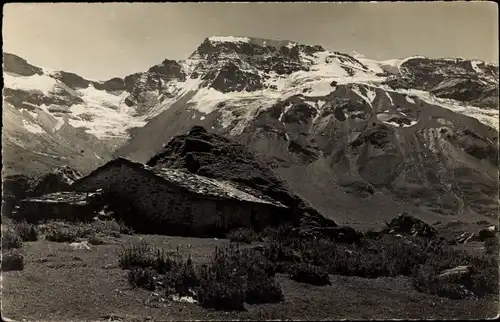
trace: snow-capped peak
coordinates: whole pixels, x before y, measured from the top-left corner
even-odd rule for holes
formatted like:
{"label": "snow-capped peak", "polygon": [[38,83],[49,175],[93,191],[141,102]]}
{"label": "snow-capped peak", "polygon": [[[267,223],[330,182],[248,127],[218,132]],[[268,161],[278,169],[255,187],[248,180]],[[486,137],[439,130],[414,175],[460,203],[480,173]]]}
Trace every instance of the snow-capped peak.
{"label": "snow-capped peak", "polygon": [[216,43],[223,43],[227,42],[238,43],[246,43],[250,42],[250,38],[246,37],[228,36],[212,36],[208,38],[208,41]]}

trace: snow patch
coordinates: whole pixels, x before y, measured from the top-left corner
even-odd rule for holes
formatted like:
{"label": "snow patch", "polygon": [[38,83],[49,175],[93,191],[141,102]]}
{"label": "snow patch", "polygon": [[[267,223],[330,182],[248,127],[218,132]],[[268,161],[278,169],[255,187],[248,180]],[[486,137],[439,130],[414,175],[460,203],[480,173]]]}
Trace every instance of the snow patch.
{"label": "snow patch", "polygon": [[384,65],[397,68],[399,67],[402,61],[401,59],[391,59],[387,60],[378,62],[382,65]]}
{"label": "snow patch", "polygon": [[476,65],[483,63],[480,61],[472,60],[471,62],[471,66],[476,73],[482,73],[481,69]]}
{"label": "snow patch", "polygon": [[360,97],[364,100],[371,106],[373,101],[376,96],[376,92],[372,91],[365,87],[363,88],[366,90],[367,94],[365,95],[361,93],[361,88],[357,85],[353,85],[352,87],[352,91],[354,92]]}
{"label": "snow patch", "polygon": [[220,42],[218,43],[225,42],[241,42],[246,43],[250,42],[250,38],[246,37],[225,36],[224,36],[213,36],[208,38],[208,40],[212,42]]}
{"label": "snow patch", "polygon": [[228,99],[229,99],[228,95],[224,93],[218,91],[212,88],[202,88],[186,103],[194,103],[193,107],[198,111],[204,114],[209,114],[216,110],[217,104]]}
{"label": "snow patch", "polygon": [[[49,154],[42,152],[33,151],[33,153],[44,156],[50,157],[56,159],[58,159],[58,156],[56,155]],[[62,156],[61,158],[63,158]]]}
{"label": "snow patch", "polygon": [[390,100],[391,106],[394,106],[394,103],[392,98],[390,94],[386,91],[385,92],[385,93],[389,100]]}
{"label": "snow patch", "polygon": [[282,119],[283,115],[287,113],[290,108],[291,108],[292,104],[293,103],[289,102],[288,103],[285,107],[284,105],[284,109],[280,115],[278,119],[281,123],[282,121]]}
{"label": "snow patch", "polygon": [[376,61],[368,59],[361,55],[355,55],[353,56],[370,70],[375,73],[382,73],[385,71],[380,67],[381,63],[381,62]]}
{"label": "snow patch", "polygon": [[[73,115],[78,115],[83,114],[91,116],[91,120],[83,119],[69,119],[68,122],[73,127],[78,128],[82,127],[87,129],[86,132],[95,135],[98,139],[117,137],[128,137],[127,129],[135,127],[143,127],[147,122],[142,118],[135,115],[135,109],[126,105],[123,100],[130,94],[123,92],[118,95],[99,90],[90,85],[88,88],[77,91],[85,103],[70,106],[70,110]],[[58,124],[59,128],[63,125],[59,122]]]}
{"label": "snow patch", "polygon": [[415,100],[409,96],[408,95],[405,97],[407,102],[414,104],[415,104]]}
{"label": "snow patch", "polygon": [[382,123],[396,127],[403,127],[408,128],[406,127],[411,127],[418,123],[417,121],[411,121],[411,124],[400,124],[396,122],[390,121],[389,122],[385,121]]}
{"label": "snow patch", "polygon": [[44,130],[37,124],[32,123],[24,119],[22,119],[22,122],[24,129],[31,133],[35,134],[39,134],[46,133],[45,130]]}
{"label": "snow patch", "polygon": [[13,76],[8,73],[4,73],[4,87],[17,90],[32,91],[36,90],[41,92],[46,95],[53,91],[58,82],[53,78],[46,75],[40,75],[36,74],[31,76]]}
{"label": "snow patch", "polygon": [[26,110],[26,112],[30,115],[31,115],[32,118],[36,120],[38,117],[38,113],[32,111]]}
{"label": "snow patch", "polygon": [[415,96],[429,104],[439,106],[450,110],[454,112],[468,116],[476,119],[484,124],[492,127],[498,131],[499,129],[499,110],[491,109],[485,109],[468,105],[465,105],[461,102],[450,99],[437,98],[428,92],[412,89],[392,89],[386,86],[381,86],[384,90],[409,95]]}
{"label": "snow patch", "polygon": [[195,299],[191,296],[184,296],[172,295],[172,300],[176,302],[187,303],[197,303],[197,300]]}

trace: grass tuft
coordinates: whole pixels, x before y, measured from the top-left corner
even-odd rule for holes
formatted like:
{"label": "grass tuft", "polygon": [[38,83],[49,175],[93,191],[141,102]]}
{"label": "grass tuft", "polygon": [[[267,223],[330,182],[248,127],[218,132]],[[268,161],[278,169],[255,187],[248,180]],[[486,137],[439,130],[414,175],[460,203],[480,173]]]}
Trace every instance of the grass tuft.
{"label": "grass tuft", "polygon": [[3,253],[2,256],[1,263],[1,267],[2,271],[16,271],[23,270],[24,268],[24,257],[20,251],[16,249],[12,249],[8,251]]}
{"label": "grass tuft", "polygon": [[6,229],[2,231],[2,249],[5,250],[21,248],[22,246],[22,241],[21,237],[17,234],[15,230],[10,229]]}

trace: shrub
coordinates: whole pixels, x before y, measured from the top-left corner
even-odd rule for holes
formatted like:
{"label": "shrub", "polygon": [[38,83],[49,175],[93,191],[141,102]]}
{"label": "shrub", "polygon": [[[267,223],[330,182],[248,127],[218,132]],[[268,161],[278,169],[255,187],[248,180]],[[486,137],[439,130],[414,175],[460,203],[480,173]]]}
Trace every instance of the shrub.
{"label": "shrub", "polygon": [[58,242],[73,242],[79,239],[86,239],[97,234],[116,237],[119,238],[124,230],[128,233],[130,233],[127,227],[113,220],[109,220],[105,221],[101,220],[96,220],[90,223],[72,222],[71,223],[62,221],[50,221],[40,226],[40,231],[45,234],[47,240]]}
{"label": "shrub", "polygon": [[147,268],[138,267],[131,269],[128,273],[128,280],[130,285],[134,288],[139,288],[137,287],[143,288],[147,290],[154,291],[156,288],[156,284],[159,277],[156,271],[151,268]]}
{"label": "shrub", "polygon": [[437,278],[441,271],[434,266],[430,265],[422,265],[416,270],[413,281],[414,285],[419,291],[438,295],[455,299],[462,298],[469,296],[471,291],[475,295],[481,297],[490,294],[498,294],[499,289],[498,282],[499,275],[497,258],[493,256],[481,256],[470,259],[469,263],[470,273],[466,274],[461,274],[457,276],[451,276],[447,278]]}
{"label": "shrub", "polygon": [[252,304],[269,303],[275,303],[280,302],[284,300],[284,296],[279,283],[272,277],[268,275],[264,272],[258,270],[256,271],[252,271],[248,273],[245,294],[245,302]]}
{"label": "shrub", "polygon": [[117,220],[96,220],[90,224],[95,231],[97,232],[116,237],[120,237],[121,234],[130,235],[134,233],[133,229],[125,225],[125,223],[121,220]]}
{"label": "shrub", "polygon": [[49,221],[40,227],[40,232],[45,234],[45,239],[50,241],[57,242],[74,242],[79,240],[77,239],[85,238],[93,233],[93,230],[87,225],[80,223],[70,223],[62,221]]}
{"label": "shrub", "polygon": [[416,289],[421,292],[438,295],[438,296],[453,299],[462,299],[470,296],[470,293],[462,283],[467,282],[461,278],[451,277],[445,279],[436,277],[439,273],[435,271],[435,269],[428,266],[422,265],[418,268],[412,283]]}
{"label": "shrub", "polygon": [[287,243],[279,242],[281,241],[272,240],[265,248],[264,253],[265,257],[272,263],[276,264],[276,271],[281,273],[285,273],[285,263],[290,263],[301,262],[302,260],[295,250],[293,246]]}
{"label": "shrub", "polygon": [[87,241],[92,245],[102,245],[106,243],[104,239],[100,236],[96,234],[92,234],[92,235],[88,237]]}
{"label": "shrub", "polygon": [[62,228],[53,229],[49,230],[45,235],[46,240],[48,240],[54,242],[73,242],[77,241],[78,237],[78,233],[71,229],[66,227],[60,227]]}
{"label": "shrub", "polygon": [[324,270],[319,267],[310,264],[306,264],[295,264],[291,269],[290,274],[290,278],[298,282],[306,283],[319,286],[331,285],[328,274]]}
{"label": "shrub", "polygon": [[203,307],[219,309],[235,310],[239,310],[243,309],[245,300],[254,303],[274,302],[283,300],[283,295],[279,286],[272,277],[274,274],[274,266],[263,255],[251,250],[242,250],[234,244],[224,248],[217,248],[210,263],[202,267],[200,273],[200,285],[197,290],[197,294],[198,300]]}
{"label": "shrub", "polygon": [[2,271],[6,271],[23,270],[24,268],[24,256],[17,250],[13,249],[3,253],[2,256],[1,267]]}
{"label": "shrub", "polygon": [[121,230],[121,226],[114,220],[94,220],[90,225],[94,233],[100,233],[108,235],[115,237],[120,237]]}
{"label": "shrub", "polygon": [[223,262],[219,259],[214,259],[212,263],[208,266],[203,266],[200,271],[200,285],[197,290],[197,299],[201,306],[205,308],[213,308],[219,310],[243,310],[245,297],[245,282],[243,276],[237,272],[237,269],[232,269],[227,262]]}
{"label": "shrub", "polygon": [[499,279],[499,267],[497,254],[492,256],[484,256],[476,257],[473,261],[472,266],[471,279],[469,289],[475,294],[479,296],[484,296],[488,294],[499,294],[499,287],[498,283]]}
{"label": "shrub", "polygon": [[254,241],[258,241],[258,236],[252,229],[246,228],[238,228],[228,233],[226,237],[232,242],[241,242],[245,243],[250,244]]}
{"label": "shrub", "polygon": [[22,240],[20,236],[14,230],[10,229],[5,229],[2,233],[2,249],[6,250],[16,248],[21,248],[22,246]]}
{"label": "shrub", "polygon": [[357,276],[371,278],[386,276],[392,277],[401,275],[412,276],[415,268],[422,263],[432,267],[436,272],[461,265],[465,265],[470,262],[470,256],[464,251],[459,251],[445,244],[443,240],[418,237],[405,237],[399,238],[395,236],[382,234],[375,239],[364,237],[358,245],[351,245],[339,243],[325,238],[314,238],[308,237],[298,238],[292,237],[288,239],[271,239],[265,250],[264,254],[275,266],[277,271],[285,272],[296,263],[305,263],[321,267],[329,273],[350,276]]}
{"label": "shrub", "polygon": [[120,228],[119,232],[122,234],[129,235],[133,235],[134,233],[134,229],[128,226],[121,220],[117,221],[117,222]]}
{"label": "shrub", "polygon": [[293,226],[289,224],[284,224],[277,227],[278,228],[271,227],[267,227],[259,234],[263,237],[268,237],[268,238],[280,241],[287,241],[295,239],[299,237],[298,232],[298,230]]}
{"label": "shrub", "polygon": [[181,295],[179,296],[191,295],[191,290],[198,286],[200,282],[198,277],[196,274],[191,258],[189,257],[186,261],[182,260],[178,261],[174,261],[172,266],[170,270],[165,274],[165,285],[167,289],[167,295],[174,293]]}
{"label": "shrub", "polygon": [[489,267],[474,273],[471,277],[471,291],[478,296],[482,297],[488,294],[499,294],[499,287],[498,283],[499,279],[498,267]]}
{"label": "shrub", "polygon": [[499,253],[500,245],[499,240],[497,237],[493,237],[491,238],[487,238],[484,243],[485,249],[485,253],[489,255],[493,255],[494,254],[498,255]]}
{"label": "shrub", "polygon": [[441,297],[444,297],[452,299],[462,299],[466,298],[470,296],[470,293],[463,285],[454,283],[438,283],[437,286],[437,290],[436,294]]}
{"label": "shrub", "polygon": [[245,293],[240,283],[233,281],[230,283],[227,281],[223,282],[213,279],[212,275],[208,272],[201,273],[201,284],[197,291],[197,299],[201,306],[205,308],[212,308],[218,310],[244,310]]}
{"label": "shrub", "polygon": [[23,241],[37,241],[38,237],[38,232],[35,225],[29,223],[25,221],[23,221],[15,224],[15,230],[22,240]]}
{"label": "shrub", "polygon": [[140,243],[126,246],[122,248],[119,254],[119,266],[123,269],[128,269],[138,267],[147,268],[151,268],[157,271],[158,273],[163,274],[171,269],[173,262],[165,253],[162,249],[150,246],[146,243]]}

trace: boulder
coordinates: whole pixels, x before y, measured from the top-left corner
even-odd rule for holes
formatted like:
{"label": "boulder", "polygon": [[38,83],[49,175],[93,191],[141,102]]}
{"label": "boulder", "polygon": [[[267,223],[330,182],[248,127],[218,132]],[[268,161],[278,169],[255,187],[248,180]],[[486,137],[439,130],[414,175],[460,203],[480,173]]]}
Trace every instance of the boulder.
{"label": "boulder", "polygon": [[472,272],[472,267],[470,266],[458,266],[453,268],[444,270],[437,276],[437,280],[440,281],[458,281],[462,280],[467,279],[469,278]]}
{"label": "boulder", "polygon": [[437,234],[437,230],[429,224],[418,218],[411,216],[405,212],[403,212],[398,216],[394,218],[388,223],[386,228],[385,228],[383,233],[408,235],[421,237],[434,238]]}
{"label": "boulder", "polygon": [[1,257],[1,267],[2,271],[16,271],[23,270],[24,268],[24,257],[21,252],[17,249],[10,249],[12,250],[4,251],[4,252]]}
{"label": "boulder", "polygon": [[50,193],[62,191],[66,190],[75,180],[81,177],[81,175],[78,171],[67,166],[63,166],[54,170],[54,171],[37,177],[33,176],[19,175],[8,176],[4,178],[3,185],[4,195],[11,195],[17,200],[19,200],[35,196],[39,196]]}
{"label": "boulder", "polygon": [[481,230],[478,235],[480,241],[484,241],[489,238],[492,238],[496,236],[498,230],[496,226],[491,226]]}

